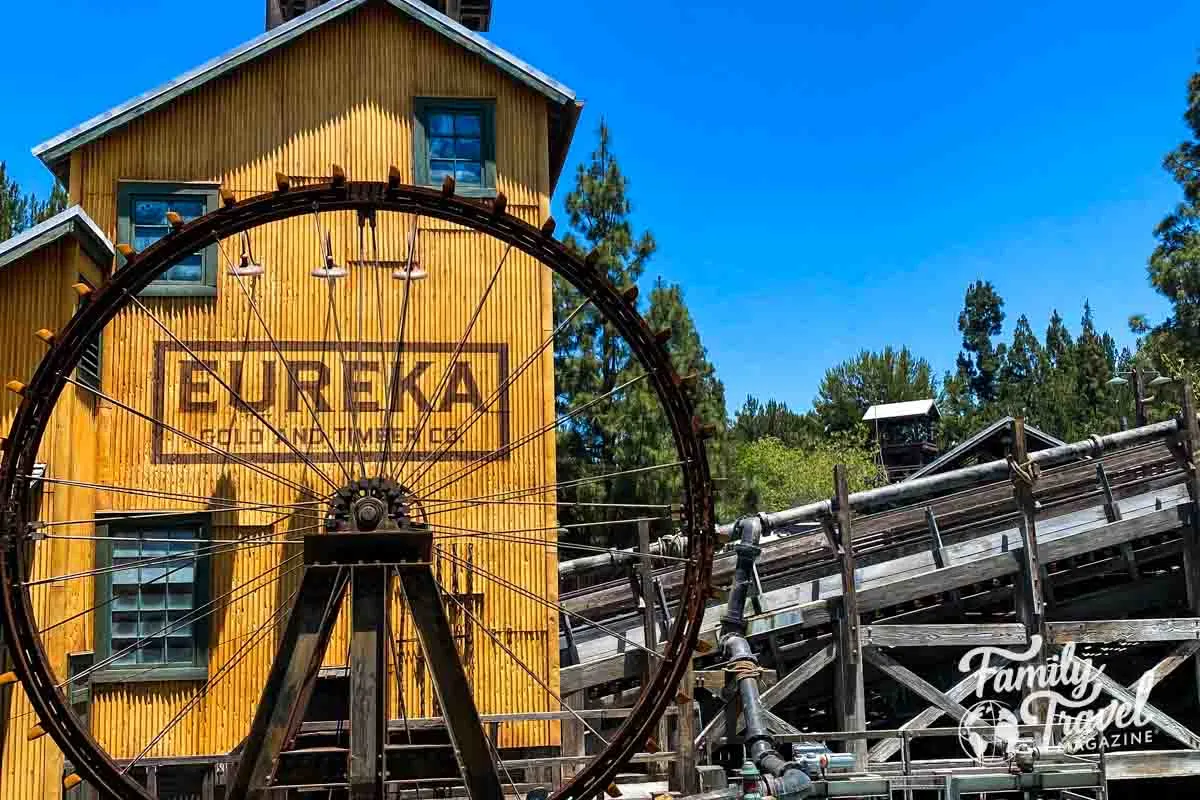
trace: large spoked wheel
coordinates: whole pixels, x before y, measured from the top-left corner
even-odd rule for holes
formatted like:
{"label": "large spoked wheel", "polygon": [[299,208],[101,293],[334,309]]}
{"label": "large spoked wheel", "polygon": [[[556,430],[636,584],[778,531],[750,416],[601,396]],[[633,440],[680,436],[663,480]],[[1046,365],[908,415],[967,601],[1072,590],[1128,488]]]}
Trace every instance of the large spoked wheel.
{"label": "large spoked wheel", "polygon": [[[27,384],[5,449],[0,486],[4,501],[0,564],[3,632],[24,694],[9,715],[54,738],[79,777],[105,798],[156,798],[144,775],[149,761],[228,754],[227,797],[259,796],[262,789],[305,785],[372,790],[423,788],[396,766],[393,751],[425,746],[409,724],[443,720],[471,797],[520,793],[504,752],[556,744],[565,704],[557,691],[558,643],[551,620],[570,614],[557,603],[556,551],[597,550],[561,528],[618,530],[643,522],[686,534],[685,578],[666,645],[647,657],[651,674],[625,724],[605,737],[577,713],[597,744],[595,756],[556,791],[563,798],[595,798],[652,735],[689,663],[702,621],[715,543],[712,488],[700,424],[666,349],[637,312],[636,293],[624,293],[552,237],[553,224],[536,227],[505,211],[504,198],[483,203],[420,187],[334,179],[328,184],[261,195],[190,220],[146,208],[148,231],[158,222],[164,234],[84,298]],[[621,338],[644,370],[575,408],[554,410],[552,357],[557,330],[548,330],[545,267],[572,284],[583,302],[573,313],[595,314]],[[570,482],[554,477],[554,436],[646,386],[674,440],[674,457],[652,465],[595,464]],[[152,280],[185,276],[206,250],[218,258],[216,296],[199,301],[145,295]],[[347,676],[350,698],[334,723],[310,724],[303,715],[321,667]],[[284,753],[347,753],[336,769],[317,764],[319,778],[283,775]],[[666,475],[675,501],[632,502],[629,475]],[[589,484],[588,518],[559,519],[567,489]],[[544,712],[487,737],[480,720],[504,712]],[[98,340],[110,381],[89,379]],[[86,716],[73,689],[92,686]]]}

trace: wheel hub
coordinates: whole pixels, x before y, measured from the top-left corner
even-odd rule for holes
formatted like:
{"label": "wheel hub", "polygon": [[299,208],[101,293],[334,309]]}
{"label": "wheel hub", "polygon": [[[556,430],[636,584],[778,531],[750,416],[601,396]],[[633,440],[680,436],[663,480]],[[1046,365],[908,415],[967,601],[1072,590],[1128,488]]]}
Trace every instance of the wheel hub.
{"label": "wheel hub", "polygon": [[402,527],[411,522],[411,496],[408,491],[391,479],[378,477],[354,480],[335,493],[330,502],[326,517],[325,525],[327,533],[363,532]]}

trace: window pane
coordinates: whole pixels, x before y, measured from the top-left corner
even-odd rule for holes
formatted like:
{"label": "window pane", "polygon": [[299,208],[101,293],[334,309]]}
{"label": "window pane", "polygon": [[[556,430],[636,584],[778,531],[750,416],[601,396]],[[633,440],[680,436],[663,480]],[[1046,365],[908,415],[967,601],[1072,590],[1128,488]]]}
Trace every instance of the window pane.
{"label": "window pane", "polygon": [[194,607],[194,602],[193,587],[190,583],[181,585],[172,583],[168,588],[168,608],[175,610],[178,609],[189,610]]}
{"label": "window pane", "polygon": [[188,561],[182,559],[173,563],[167,575],[166,581],[171,584],[176,584],[181,583],[190,585],[194,580],[194,562]]}
{"label": "window pane", "polygon": [[193,623],[195,620],[195,615],[191,616],[186,612],[174,612],[169,615],[169,622],[167,623],[169,628],[168,635],[175,636],[192,637],[193,633]]}
{"label": "window pane", "polygon": [[452,135],[454,132],[454,119],[452,114],[444,112],[434,112],[429,115],[429,131],[430,135]]}
{"label": "window pane", "polygon": [[140,542],[133,540],[137,537],[122,535],[117,541],[113,542],[113,547],[112,554],[114,559],[125,559],[136,560],[140,554]]}
{"label": "window pane", "polygon": [[[118,569],[113,572],[113,582],[114,586],[122,586],[135,585],[139,582],[138,573],[138,569],[136,567],[128,569]],[[136,562],[137,559],[122,559],[115,561],[114,566],[120,566],[121,563],[129,563]]]}
{"label": "window pane", "polygon": [[466,184],[481,184],[482,180],[482,172],[480,163],[458,162],[456,172],[456,181]]}
{"label": "window pane", "polygon": [[205,202],[203,198],[192,196],[179,196],[171,198],[168,202],[169,210],[173,210],[187,221],[191,220],[204,215],[205,211]]}
{"label": "window pane", "polygon": [[138,591],[135,584],[131,586],[120,586],[114,588],[114,600],[112,605],[113,611],[136,611],[138,607]]}
{"label": "window pane", "polygon": [[167,270],[159,280],[167,280],[197,282],[201,280],[203,276],[203,270],[201,265],[188,263],[192,259],[200,260],[200,256],[197,255],[184,260]]}
{"label": "window pane", "polygon": [[[140,608],[144,610],[153,610],[164,609],[166,606],[166,582],[159,580],[154,583],[148,583],[144,581],[141,589]],[[143,574],[149,571],[150,570],[143,570]]]}
{"label": "window pane", "polygon": [[436,159],[453,158],[455,155],[455,139],[447,137],[435,137],[430,140],[430,153],[431,157]]}
{"label": "window pane", "polygon": [[461,136],[470,136],[479,137],[481,134],[481,116],[477,113],[459,113],[455,118],[455,134]]}
{"label": "window pane", "polygon": [[456,142],[456,150],[455,154],[457,158],[477,161],[481,160],[481,141],[478,139],[458,139]]}
{"label": "window pane", "polygon": [[191,639],[187,638],[170,638],[167,643],[167,662],[174,664],[185,664],[190,665],[194,663],[194,649]]}
{"label": "window pane", "polygon": [[143,637],[161,637],[165,635],[166,618],[165,613],[143,613],[140,617],[140,635]]}
{"label": "window pane", "polygon": [[165,639],[154,639],[139,647],[138,652],[138,663],[147,664],[154,664],[163,663],[165,651]]}
{"label": "window pane", "polygon": [[[155,541],[147,540],[142,542],[142,555],[146,558],[150,558],[165,557],[169,551],[169,544],[164,541]],[[153,539],[160,539],[163,537],[153,532],[151,535]]]}
{"label": "window pane", "polygon": [[145,198],[135,198],[133,200],[133,220],[135,225],[166,225],[166,213],[169,209],[165,199]]}
{"label": "window pane", "polygon": [[432,184],[441,184],[445,177],[454,175],[454,161],[448,161],[432,160],[430,167],[430,176]]}
{"label": "window pane", "polygon": [[[137,657],[137,653],[134,647],[136,639],[112,639],[112,655],[116,657],[112,664],[122,666],[136,663]],[[128,652],[123,652],[128,648]]]}
{"label": "window pane", "polygon": [[154,228],[137,227],[135,231],[133,246],[136,251],[143,252],[151,246],[165,235],[165,229],[161,230]]}
{"label": "window pane", "polygon": [[112,614],[112,636],[116,638],[138,637],[138,617],[136,613],[120,612]]}
{"label": "window pane", "polygon": [[165,562],[164,564],[141,568],[140,573],[140,581],[143,585],[143,606],[145,606],[147,589],[154,589],[154,587],[158,587],[155,591],[162,592],[165,585],[165,581],[164,577],[169,567]]}

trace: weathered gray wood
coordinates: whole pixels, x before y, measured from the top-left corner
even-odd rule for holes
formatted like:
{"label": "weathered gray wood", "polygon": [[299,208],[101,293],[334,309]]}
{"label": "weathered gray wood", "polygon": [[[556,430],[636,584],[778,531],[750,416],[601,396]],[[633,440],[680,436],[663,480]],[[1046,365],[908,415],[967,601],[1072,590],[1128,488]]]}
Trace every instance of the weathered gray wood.
{"label": "weathered gray wood", "polygon": [[[561,753],[565,756],[577,757],[585,756],[587,752],[586,741],[586,730],[581,721],[573,718],[561,722]],[[587,692],[578,692],[564,697],[564,701],[569,708],[576,711],[583,712],[586,708]],[[574,777],[576,764],[573,762],[562,767],[562,778],[567,779]]]}
{"label": "weathered gray wood", "polygon": [[866,661],[897,681],[903,686],[937,707],[957,721],[962,719],[968,711],[958,702],[932,685],[884,652],[873,647],[863,649],[863,654]]}
{"label": "weathered gray wood", "polygon": [[1200,639],[1200,618],[1175,618],[1171,619],[1129,619],[1047,623],[1050,642],[1058,644],[1075,643],[1156,642],[1195,640]]}
{"label": "weathered gray wood", "polygon": [[696,716],[694,668],[690,664],[681,682],[676,706],[677,712],[675,752],[679,755],[674,763],[673,779],[673,788],[685,796],[696,794],[699,790],[699,785],[696,736]]}
{"label": "weathered gray wood", "polygon": [[[997,663],[980,673],[973,673],[966,676],[943,694],[951,701],[959,704],[975,692],[981,680],[985,681],[991,678],[1004,663]],[[900,731],[913,732],[929,728],[946,713],[940,705],[932,705],[921,712],[899,727]],[[900,738],[891,738],[878,742],[868,753],[868,763],[886,762],[900,751],[902,743]]]}
{"label": "weathered gray wood", "polygon": [[1167,751],[1130,751],[1105,754],[1106,777],[1111,781],[1174,777],[1200,777],[1200,751]]}
{"label": "weathered gray wood", "polygon": [[864,626],[863,646],[883,647],[974,646],[983,644],[1000,645],[1019,645],[1027,642],[1024,626],[1016,623],[977,623],[973,624],[936,624],[920,625],[898,624],[881,624]]}
{"label": "weathered gray wood", "polygon": [[[1125,688],[1127,694],[1137,693],[1139,685],[1144,685],[1144,691],[1148,697],[1149,692],[1176,669],[1200,652],[1200,641],[1188,641],[1180,644],[1167,656]],[[1099,732],[1098,726],[1094,723],[1088,725],[1064,739],[1063,746],[1078,745]]]}
{"label": "weathered gray wood", "polygon": [[352,568],[351,584],[350,696],[349,700],[350,744],[347,775],[352,800],[381,800],[384,796],[385,762],[382,754],[387,741],[387,708],[386,655],[388,651],[388,568],[378,566]]}
{"label": "weathered gray wood", "polygon": [[[860,611],[871,611],[933,595],[950,588],[967,586],[1012,574],[1019,568],[1014,553],[1020,549],[1017,530],[992,534],[960,545],[949,545],[954,561],[943,570],[934,570],[929,552],[915,554],[859,571],[858,596]],[[1161,510],[1147,510],[1144,495],[1127,501],[1140,510],[1115,523],[1106,523],[1101,510],[1096,512],[1094,526],[1073,521],[1061,529],[1043,523],[1041,553],[1045,562],[1062,561],[1073,556],[1113,547],[1125,542],[1179,529],[1182,523],[1180,509],[1174,505],[1181,488],[1157,489],[1154,494],[1167,502]],[[809,583],[768,591],[769,611],[749,618],[749,637],[758,637],[770,630],[782,635],[831,623],[830,600],[840,594],[840,577],[832,577],[816,585]],[[564,693],[641,674],[643,653],[637,649],[592,660],[560,670]],[[725,608],[716,605],[706,613],[705,640],[715,644],[713,627]],[[640,636],[640,623],[636,633],[626,629],[625,634],[635,639]],[[1078,514],[1067,517],[1074,521]]]}
{"label": "weathered gray wood", "polygon": [[[1198,424],[1191,380],[1184,378],[1182,386],[1181,409],[1184,423],[1185,449],[1188,459],[1190,472],[1188,486],[1191,503],[1191,520],[1184,530],[1182,545],[1184,558],[1183,562],[1187,591],[1188,605],[1193,614],[1200,615],[1200,467],[1200,422]],[[1194,661],[1195,687],[1200,698],[1200,655]]]}
{"label": "weathered gray wood", "polygon": [[328,567],[307,567],[304,571],[293,610],[290,614],[242,752],[242,758],[228,790],[230,797],[263,798],[280,751],[300,727],[322,658],[326,650],[349,577],[348,569]]}
{"label": "weathered gray wood", "polygon": [[[1186,727],[1159,709],[1147,702],[1142,705],[1142,716],[1163,732],[1192,749],[1200,749],[1200,738]],[[1112,697],[1132,707],[1136,701],[1135,691],[1123,686],[1103,672],[1095,671],[1090,673],[1091,679]]]}
{"label": "weathered gray wood", "polygon": [[939,569],[944,568],[948,563],[942,538],[936,516],[932,506],[925,507],[925,514],[931,540],[931,552],[933,556],[935,565]]}
{"label": "weathered gray wood", "polygon": [[[835,704],[840,726],[849,729],[865,729],[866,725],[862,646],[860,631],[861,621],[857,595],[853,537],[853,513],[850,505],[846,466],[838,463],[834,468],[834,476],[837,526],[841,551],[841,569],[842,593],[840,611],[835,629],[838,643],[836,653]],[[851,742],[848,751],[853,753],[858,768],[865,768],[867,763],[866,741]]]}
{"label": "weathered gray wood", "polygon": [[[1114,522],[1122,519],[1122,513],[1119,506],[1115,501],[1111,483],[1103,462],[1096,464],[1096,471],[1097,479],[1104,497],[1104,508],[1106,516],[1109,522]],[[1135,556],[1131,544],[1127,542],[1120,546],[1121,554],[1124,559],[1131,579],[1136,581],[1140,578]]]}
{"label": "weathered gray wood", "polygon": [[[786,699],[798,688],[836,660],[838,644],[831,642],[795,669],[788,673],[775,685],[761,694],[760,699],[764,708],[769,709]],[[724,714],[717,714],[695,738],[696,745],[714,742],[726,734],[726,719]],[[745,721],[739,714],[737,725],[739,731]]]}

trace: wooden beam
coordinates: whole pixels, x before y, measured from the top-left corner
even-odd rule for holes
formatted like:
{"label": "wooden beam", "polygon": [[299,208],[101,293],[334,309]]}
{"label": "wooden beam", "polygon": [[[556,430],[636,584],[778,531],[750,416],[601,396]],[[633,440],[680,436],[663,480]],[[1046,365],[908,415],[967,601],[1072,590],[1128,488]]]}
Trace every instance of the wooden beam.
{"label": "wooden beam", "polygon": [[925,515],[931,539],[931,550],[936,568],[942,569],[949,563],[949,559],[947,558],[938,523],[932,506],[925,507]]}
{"label": "wooden beam", "polygon": [[[981,673],[977,672],[968,675],[944,693],[945,697],[956,703],[960,703],[976,691],[980,681],[987,681],[1004,665],[1002,661],[991,666]],[[899,727],[900,731],[913,732],[928,729],[946,713],[940,705],[932,705],[921,712]],[[868,763],[883,762],[888,760],[901,750],[902,742],[900,738],[889,738],[879,742],[869,751]]]}
{"label": "wooden beam", "polygon": [[[1146,702],[1142,706],[1142,716],[1163,732],[1192,749],[1200,749],[1200,737],[1183,725],[1159,709]],[[1129,689],[1108,676],[1105,672],[1093,670],[1090,674],[1090,678],[1112,697],[1132,708],[1138,700],[1136,694],[1138,683],[1133,683]],[[1153,685],[1141,689],[1146,695]],[[1087,737],[1073,736],[1072,741]],[[1150,671],[1157,675],[1158,666]]]}
{"label": "wooden beam", "polygon": [[[1123,516],[1119,505],[1115,500],[1109,477],[1102,462],[1096,465],[1096,471],[1097,479],[1104,497],[1104,508],[1106,517],[1109,522],[1119,521]],[[1126,563],[1130,578],[1135,581],[1140,577],[1131,543],[1125,542],[1120,545],[1120,551]]]}
{"label": "wooden beam", "polygon": [[699,778],[697,769],[696,718],[694,667],[690,663],[680,684],[681,694],[677,696],[676,737],[675,750],[678,755],[674,765],[672,788],[686,796],[699,793]]}
{"label": "wooden beam", "polygon": [[[794,691],[836,660],[838,645],[831,642],[795,669],[785,675],[777,684],[761,694],[760,699],[764,709],[770,709],[790,696]],[[696,746],[719,740],[726,733],[726,720],[724,714],[718,714],[709,722],[695,739]],[[739,731],[744,722],[739,714],[737,725]]]}
{"label": "wooden beam", "polygon": [[1105,775],[1108,780],[1126,780],[1174,777],[1200,777],[1200,751],[1189,750],[1185,751],[1132,751],[1109,753],[1105,755]]}
{"label": "wooden beam", "polygon": [[[1125,694],[1134,697],[1140,685],[1147,698],[1151,690],[1180,666],[1200,652],[1200,641],[1188,641],[1180,644],[1173,651],[1154,666],[1142,674],[1137,680],[1125,687]],[[1074,733],[1064,740],[1064,744],[1082,742],[1099,732],[1093,722],[1080,732]]]}
{"label": "wooden beam", "polygon": [[1200,618],[1175,618],[1171,619],[1138,619],[1055,622],[1047,623],[1050,643],[1060,644],[1075,643],[1154,642],[1200,640]]}
{"label": "wooden beam", "polygon": [[884,624],[863,626],[863,645],[875,647],[928,647],[932,646],[971,647],[981,645],[1021,645],[1027,642],[1024,626],[1016,623],[999,623],[991,624],[979,623],[975,624]]}
{"label": "wooden beam", "polygon": [[[1193,614],[1200,615],[1200,467],[1200,423],[1198,423],[1191,381],[1185,377],[1182,383],[1181,411],[1183,418],[1183,428],[1185,451],[1187,455],[1188,487],[1191,503],[1190,523],[1183,529],[1183,562],[1187,592],[1188,605]],[[1194,659],[1195,688],[1200,698],[1200,656]]]}
{"label": "wooden beam", "polygon": [[350,797],[356,800],[384,800],[383,754],[387,741],[388,708],[386,658],[388,643],[389,568],[380,566],[352,567],[351,582],[351,610],[349,728],[350,748],[347,773]]}
{"label": "wooden beam", "polygon": [[868,647],[863,650],[864,659],[911,691],[937,707],[957,721],[962,719],[967,713],[967,709],[958,702],[932,685],[884,652],[874,647]]}
{"label": "wooden beam", "polygon": [[[861,621],[857,596],[852,524],[853,514],[850,504],[847,477],[845,465],[839,464],[834,466],[836,512],[841,558],[842,595],[836,627],[837,645],[837,671],[835,677],[835,703],[839,724],[844,729],[865,729],[865,695],[860,627]],[[857,768],[864,769],[867,763],[866,741],[856,740],[848,744],[847,751],[854,754]]]}

